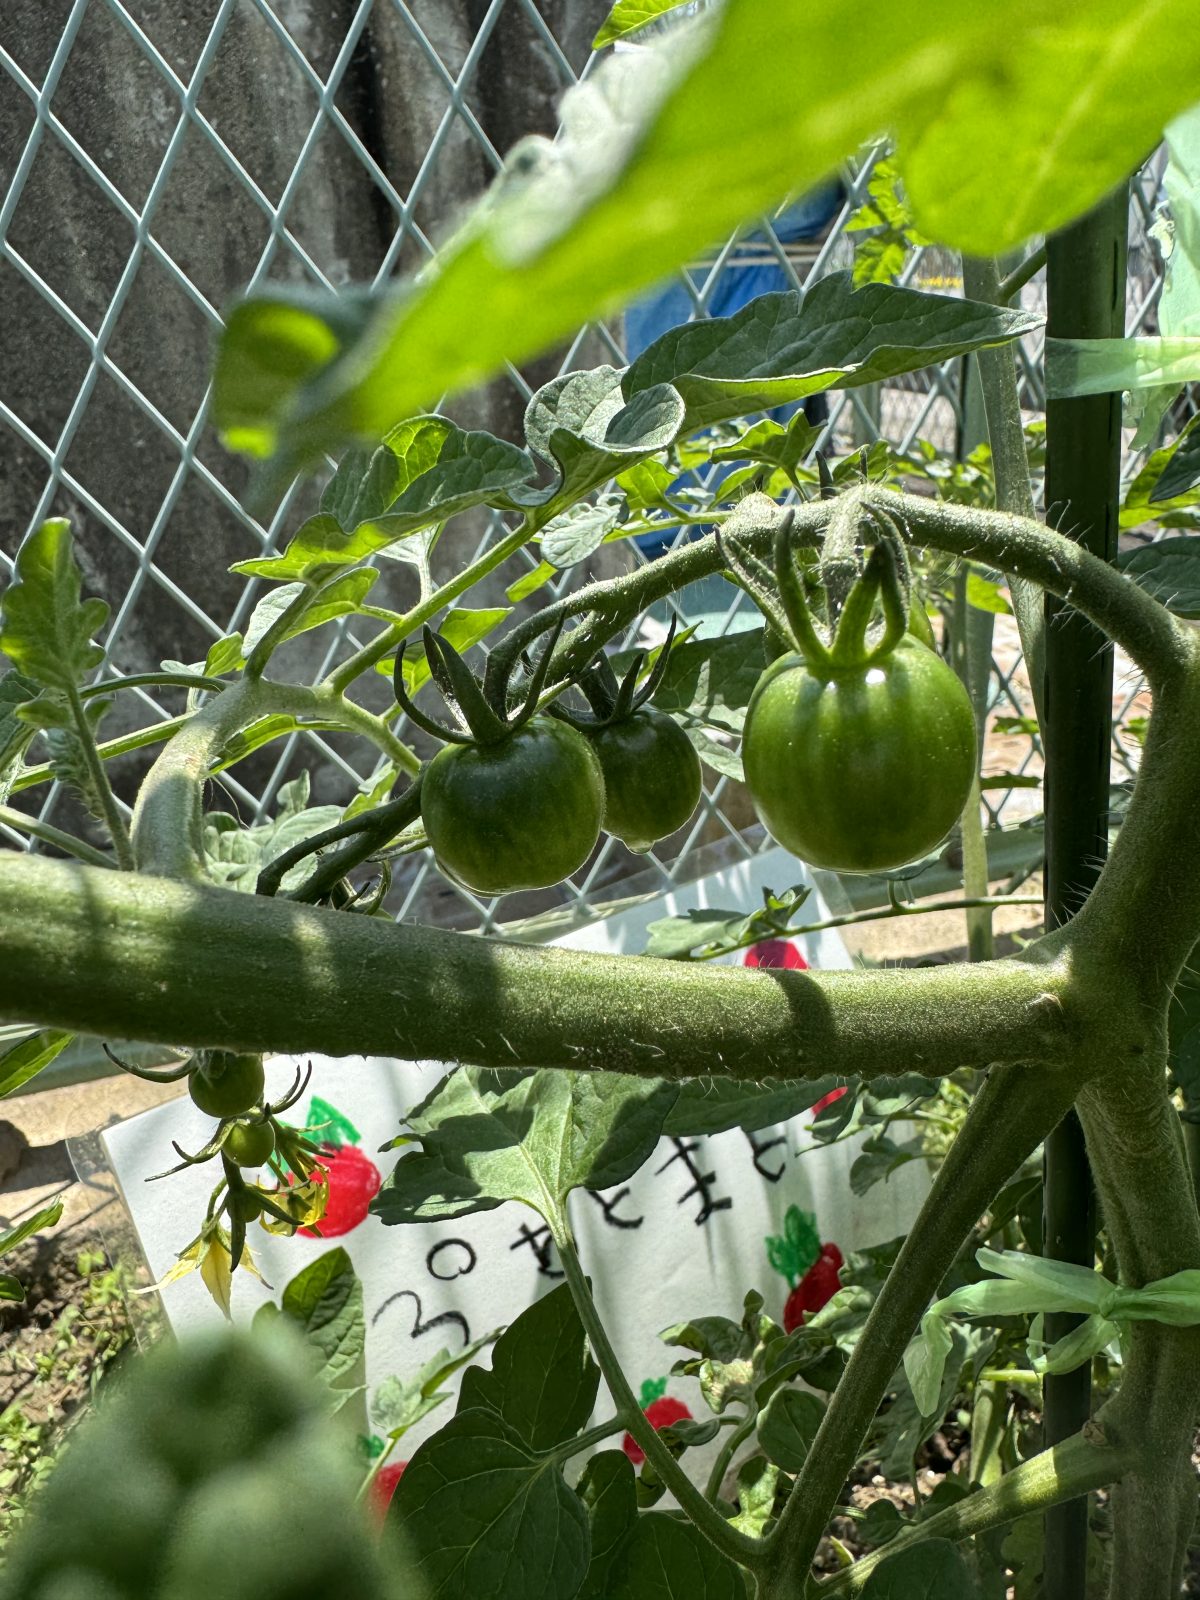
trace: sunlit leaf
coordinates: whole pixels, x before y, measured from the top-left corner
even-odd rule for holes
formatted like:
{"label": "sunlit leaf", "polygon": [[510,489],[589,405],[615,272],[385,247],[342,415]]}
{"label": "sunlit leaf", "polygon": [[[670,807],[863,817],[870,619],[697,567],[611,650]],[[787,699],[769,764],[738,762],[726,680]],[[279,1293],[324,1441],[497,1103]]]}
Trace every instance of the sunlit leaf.
{"label": "sunlit leaf", "polygon": [[387,1224],[461,1215],[517,1199],[549,1218],[574,1188],[604,1189],[629,1178],[652,1152],[678,1091],[675,1084],[623,1075],[545,1070],[523,1075],[463,1066],[448,1076],[407,1119],[422,1148],[400,1158],[371,1207]]}
{"label": "sunlit leaf", "polygon": [[1036,316],[886,284],[871,284],[855,291],[849,272],[824,277],[805,293],[790,291],[762,295],[731,316],[689,323],[664,333],[627,369],[622,386],[630,397],[651,385],[672,385],[684,398],[689,430],[789,404],[821,390],[875,382],[1017,337],[1041,323]]}
{"label": "sunlit leaf", "polygon": [[100,599],[81,600],[82,575],[74,557],[69,523],[61,518],[44,522],[24,539],[15,557],[14,578],[0,598],[0,648],[21,672],[43,686],[60,692],[72,689],[103,659],[103,650],[92,638],[108,619],[109,607]]}
{"label": "sunlit leaf", "polygon": [[74,1033],[58,1030],[41,1030],[0,1052],[0,1098],[12,1093],[52,1063],[57,1057],[76,1037]]}
{"label": "sunlit leaf", "polygon": [[593,43],[593,48],[598,50],[645,27],[649,23],[658,19],[686,4],[689,0],[618,0],[604,24],[598,32]]}

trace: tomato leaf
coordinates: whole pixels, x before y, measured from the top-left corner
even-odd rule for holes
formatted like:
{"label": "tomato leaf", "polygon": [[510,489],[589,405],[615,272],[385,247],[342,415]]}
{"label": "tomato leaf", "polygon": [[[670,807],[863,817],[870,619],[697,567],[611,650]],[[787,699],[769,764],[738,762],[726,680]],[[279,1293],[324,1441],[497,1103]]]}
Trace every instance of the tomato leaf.
{"label": "tomato leaf", "polygon": [[1166,460],[1149,497],[1150,504],[1155,505],[1188,494],[1200,487],[1200,417],[1194,417],[1167,453]]}
{"label": "tomato leaf", "polygon": [[565,508],[641,459],[671,445],[684,423],[684,403],[679,393],[668,384],[650,380],[634,392],[622,387],[628,370],[603,366],[559,376],[534,394],[525,413],[525,433],[530,447],[559,470],[559,481],[548,489],[516,493],[513,501],[520,506]]}
{"label": "tomato leaf", "polygon": [[728,1079],[700,1078],[686,1080],[681,1087],[679,1097],[666,1122],[664,1132],[671,1137],[711,1135],[737,1127],[748,1133],[757,1131],[802,1115],[844,1080],[831,1076],[802,1082],[779,1082],[741,1083]]}
{"label": "tomato leaf", "polygon": [[522,489],[530,496],[535,470],[531,457],[518,447],[483,431],[465,432],[440,416],[419,416],[393,427],[363,468],[361,452],[352,453],[346,479],[335,489],[337,475],[327,490],[322,511],[304,523],[281,555],[237,562],[231,570],[276,581],[311,581],[358,561],[453,515],[481,504],[512,505],[511,493]]}
{"label": "tomato leaf", "polygon": [[777,1390],[760,1416],[757,1425],[758,1442],[771,1461],[789,1473],[797,1473],[801,1470],[825,1413],[825,1404],[814,1394],[807,1391],[784,1387]]}
{"label": "tomato leaf", "polygon": [[0,1053],[0,1098],[10,1095],[52,1063],[57,1057],[76,1037],[74,1033],[58,1030],[43,1030],[32,1034]]}
{"label": "tomato leaf", "polygon": [[643,28],[649,23],[665,16],[682,5],[689,4],[691,0],[618,0],[593,41],[593,49],[598,50]]}
{"label": "tomato leaf", "polygon": [[15,558],[14,579],[0,598],[0,647],[19,670],[37,683],[61,693],[73,689],[103,658],[103,650],[92,638],[108,619],[109,607],[100,599],[81,600],[82,575],[73,555],[70,524],[62,518],[45,521],[24,539]]}
{"label": "tomato leaf", "polygon": [[[357,613],[379,575],[377,569],[366,568],[348,573],[329,584],[309,608],[290,623],[277,641],[277,645],[340,617]],[[304,592],[306,585],[296,582],[268,592],[257,604],[248,623],[242,651],[248,656],[290,604]]]}
{"label": "tomato leaf", "polygon": [[568,568],[588,558],[609,536],[617,527],[622,510],[620,502],[594,504],[583,502],[570,507],[550,521],[542,531],[541,548],[545,560],[558,570]]}
{"label": "tomato leaf", "polygon": [[877,282],[855,291],[850,273],[842,272],[821,279],[805,293],[790,291],[759,296],[733,315],[686,324],[663,333],[627,370],[622,383],[626,396],[635,396],[647,386],[673,385],[686,403],[686,429],[691,430],[792,403],[826,388],[860,386],[939,362],[952,356],[1006,342],[1039,325],[1040,317]]}
{"label": "tomato leaf", "polygon": [[37,730],[17,714],[18,708],[36,698],[38,694],[38,684],[15,669],[0,676],[0,804],[7,800],[21,757]]}
{"label": "tomato leaf", "polygon": [[632,1464],[622,1450],[604,1450],[588,1461],[575,1489],[587,1509],[590,1533],[590,1559],[587,1574],[576,1600],[609,1600],[613,1565],[622,1541],[631,1530],[637,1518],[635,1474]]}
{"label": "tomato leaf", "polygon": [[1165,539],[1123,554],[1118,561],[1123,571],[1178,616],[1193,619],[1200,618],[1200,538],[1182,536]]}
{"label": "tomato leaf", "polygon": [[662,710],[732,732],[741,732],[749,699],[765,665],[762,628],[724,634],[714,639],[691,639],[673,646],[662,682],[654,695],[654,703]]}
{"label": "tomato leaf", "polygon": [[598,1391],[599,1371],[589,1354],[585,1334],[568,1286],[563,1284],[525,1310],[495,1342],[490,1370],[474,1365],[464,1376],[458,1409],[462,1412],[478,1406],[494,1412],[533,1451],[548,1451],[570,1439],[582,1429],[591,1415]]}
{"label": "tomato leaf", "polygon": [[513,1429],[492,1411],[479,1407],[463,1411],[419,1448],[407,1466],[391,1504],[388,1522],[406,1536],[413,1554],[413,1571],[433,1594],[472,1596],[472,1600],[525,1600],[533,1593],[547,1600],[571,1600],[577,1593],[588,1567],[588,1517],[582,1502],[567,1486],[560,1471],[532,1452]]}
{"label": "tomato leaf", "polygon": [[280,1306],[285,1317],[297,1326],[318,1359],[321,1378],[334,1390],[357,1389],[362,1383],[366,1332],[362,1286],[347,1252],[339,1246],[324,1253],[293,1278],[285,1288]]}
{"label": "tomato leaf", "polygon": [[641,1516],[624,1540],[613,1563],[613,1580],[608,1600],[745,1600],[746,1588],[739,1569],[707,1541],[692,1524],[663,1513],[652,1512]]}
{"label": "tomato leaf", "polygon": [[398,1439],[425,1415],[450,1397],[441,1387],[461,1368],[471,1362],[481,1349],[496,1339],[496,1332],[491,1332],[470,1342],[455,1355],[444,1349],[422,1365],[410,1379],[392,1375],[376,1389],[371,1406],[371,1419],[394,1440]]}
{"label": "tomato leaf", "polygon": [[63,1207],[62,1200],[57,1200],[32,1215],[16,1227],[0,1234],[0,1256],[7,1254],[29,1238],[41,1231],[55,1226],[61,1218]]}
{"label": "tomato leaf", "polygon": [[630,1177],[651,1154],[679,1090],[675,1084],[617,1074],[596,1074],[546,1070],[523,1075],[463,1066],[448,1076],[408,1117],[408,1126],[422,1148],[400,1158],[371,1207],[388,1224],[467,1214],[511,1200],[521,1201],[549,1220],[574,1188],[605,1189]]}
{"label": "tomato leaf", "polygon": [[973,1600],[979,1592],[957,1547],[946,1540],[930,1539],[888,1557],[870,1576],[863,1590],[863,1600]]}

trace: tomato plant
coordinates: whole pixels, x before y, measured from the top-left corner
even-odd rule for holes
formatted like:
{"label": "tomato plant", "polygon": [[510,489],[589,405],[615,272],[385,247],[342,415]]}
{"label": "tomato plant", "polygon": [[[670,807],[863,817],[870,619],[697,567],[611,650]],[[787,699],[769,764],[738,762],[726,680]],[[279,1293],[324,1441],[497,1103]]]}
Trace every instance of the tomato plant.
{"label": "tomato plant", "polygon": [[[107,703],[131,686],[103,672],[105,602],[86,598],[66,522],[44,521],[22,543],[0,603],[0,763],[7,821],[50,850],[0,858],[0,1012],[40,1028],[0,1062],[0,1083],[26,1082],[74,1030],[195,1051],[181,1067],[133,1069],[174,1082],[223,1126],[184,1163],[214,1162],[212,1197],[174,1271],[196,1267],[224,1310],[250,1254],[246,1228],[334,1233],[369,1206],[390,1227],[521,1204],[545,1224],[565,1278],[475,1360],[457,1412],[412,1452],[387,1511],[383,1565],[337,1469],[328,1570],[363,1594],[401,1594],[430,1578],[446,1600],[716,1595],[795,1600],[864,1448],[884,1448],[904,1471],[949,1408],[973,1418],[985,1462],[973,1492],[921,1507],[821,1585],[835,1596],[1008,1590],[1007,1524],[1047,1516],[1046,1591],[1073,1600],[1087,1568],[1088,1494],[1105,1489],[1110,1591],[1126,1600],[1170,1600],[1194,1522],[1200,1231],[1180,1104],[1194,1054],[1175,1022],[1200,929],[1200,665],[1188,536],[1117,567],[1119,403],[1094,392],[1140,363],[1077,345],[1121,334],[1124,195],[1098,203],[1196,92],[1200,43],[1186,0],[1133,10],[1112,0],[980,8],[867,6],[848,45],[843,7],[729,0],[697,31],[586,80],[558,144],[525,146],[518,169],[422,279],[373,307],[264,287],[232,309],[217,363],[215,411],[230,440],[263,457],[263,494],[349,444],[313,515],[278,549],[235,566],[270,587],[245,632],[216,641],[201,668],[144,675],[138,686],[191,691],[184,710],[131,736],[159,750],[129,810],[109,777],[131,742],[96,737]],[[815,864],[855,872],[900,868],[960,825],[967,916],[994,909],[979,807],[969,641],[950,630],[951,665],[913,635],[912,553],[942,562],[968,610],[972,578],[1015,612],[1047,742],[1047,931],[1002,960],[831,973],[759,957],[733,970],[694,959],[611,958],[393,921],[384,913],[393,864],[426,849],[480,895],[555,886],[589,857],[602,826],[641,846],[690,816],[696,771],[661,717],[702,751],[712,784],[744,777],[768,829]],[[324,1478],[331,1381],[364,1325],[346,1261],[325,1266],[263,1322],[299,1325],[325,1357],[324,1389],[237,1341],[173,1370],[167,1353],[67,1455],[0,1577],[0,1595],[99,1591],[151,1570],[178,1593],[313,1584],[277,1533]],[[855,1253],[787,1221],[783,1325],[758,1293],[666,1331],[710,1415],[659,1431],[623,1372],[577,1247],[571,1196],[611,1189],[718,1110],[751,1135],[816,1100],[826,1125],[881,1123],[935,1082],[968,1079],[968,1107],[909,1235]],[[886,126],[921,229],[964,256],[964,297],[839,275],[664,336],[628,366],[562,374],[532,394],[522,447],[413,408],[544,348],[835,165]],[[993,508],[926,475],[911,488],[902,457],[825,459],[803,431],[752,419],[831,387],[878,384],[960,356],[977,361],[991,442]],[[399,1160],[378,1193],[358,1151],[326,1148],[263,1105],[262,1051],[312,1050],[453,1064],[398,1135]],[[203,809],[208,781],[270,742],[310,730],[369,743],[380,770],[335,820],[303,803],[255,825]],[[632,675],[622,725],[654,739],[656,754],[607,767],[592,745],[622,723],[582,733],[554,714],[631,644],[660,638],[662,609],[727,579],[751,596],[763,622],[741,636],[685,638],[655,682]],[[994,257],[1048,233],[1047,521],[1036,517],[1011,347],[1041,320],[1010,305],[1038,250],[1002,279]],[[1133,796],[1110,815],[1108,639],[1144,674],[1153,705]],[[518,611],[550,576],[621,538],[647,536],[667,553]],[[317,682],[289,682],[277,646],[336,618],[352,618],[355,638]],[[1012,1372],[1044,1389],[1045,1447],[1012,1429],[991,1456],[982,1448]],[[1155,459],[1133,511],[1195,495],[1200,473],[1186,435]],[[100,833],[76,838],[21,800],[55,778],[75,785]],[[498,530],[468,565],[445,571],[441,528],[484,508]],[[392,1393],[389,1441],[424,1415],[454,1356]],[[416,575],[407,612],[367,604],[374,558],[391,552]],[[121,1495],[145,1512],[132,1535],[111,1499],[115,1428],[156,1448],[123,1464]],[[787,934],[800,894],[736,923],[732,948]],[[455,603],[524,553],[508,604],[462,616]],[[276,1143],[259,1182],[238,1165],[260,1109]],[[1045,1229],[1033,1227],[1029,1170],[1046,1148]],[[777,92],[781,42],[809,73],[795,96]],[[679,467],[728,463],[742,467],[678,492]],[[903,1153],[873,1124],[863,1157],[886,1166]],[[1106,1232],[1099,1252],[1080,1193],[1094,1181]],[[418,703],[428,681],[451,709],[447,725]],[[891,879],[882,916],[911,914]],[[714,1445],[702,1486],[687,1453]],[[648,8],[618,5],[611,37]],[[592,1421],[602,1378],[613,1410]]]}

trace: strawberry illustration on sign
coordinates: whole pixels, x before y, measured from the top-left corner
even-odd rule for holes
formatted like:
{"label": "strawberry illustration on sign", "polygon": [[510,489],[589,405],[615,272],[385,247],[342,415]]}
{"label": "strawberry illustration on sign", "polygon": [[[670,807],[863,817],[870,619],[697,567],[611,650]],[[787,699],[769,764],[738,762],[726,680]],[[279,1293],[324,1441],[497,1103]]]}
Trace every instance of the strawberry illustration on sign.
{"label": "strawberry illustration on sign", "polygon": [[806,970],[809,964],[794,943],[783,939],[773,938],[760,941],[746,950],[743,965],[753,967],[795,970]]}
{"label": "strawberry illustration on sign", "polygon": [[370,1489],[370,1500],[373,1511],[381,1519],[385,1516],[408,1463],[406,1460],[385,1465],[372,1479]]}
{"label": "strawberry illustration on sign", "polygon": [[783,1236],[770,1236],[765,1240],[770,1266],[787,1279],[791,1289],[783,1312],[783,1327],[788,1334],[803,1324],[806,1315],[820,1310],[840,1288],[839,1270],[845,1262],[842,1253],[835,1243],[821,1243],[814,1215],[791,1205],[785,1215]]}
{"label": "strawberry illustration on sign", "polygon": [[[664,1377],[653,1380],[647,1380],[643,1383],[639,1399],[643,1411],[656,1431],[682,1420],[691,1420],[692,1414],[683,1402],[665,1395],[668,1380]],[[630,1433],[625,1433],[621,1447],[634,1466],[640,1465],[645,1459],[644,1452]]]}
{"label": "strawberry illustration on sign", "polygon": [[325,1171],[328,1193],[325,1209],[319,1224],[298,1230],[307,1237],[331,1238],[343,1236],[356,1228],[366,1219],[370,1203],[381,1187],[381,1173],[359,1146],[361,1135],[345,1116],[329,1103],[314,1095],[310,1103],[304,1134],[320,1147],[318,1164]]}

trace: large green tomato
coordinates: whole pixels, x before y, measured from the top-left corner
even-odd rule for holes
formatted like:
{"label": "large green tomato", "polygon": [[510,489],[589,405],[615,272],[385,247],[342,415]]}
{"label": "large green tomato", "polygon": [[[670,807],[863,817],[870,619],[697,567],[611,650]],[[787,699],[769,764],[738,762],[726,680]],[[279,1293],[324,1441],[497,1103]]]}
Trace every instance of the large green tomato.
{"label": "large green tomato", "polygon": [[624,842],[632,851],[643,852],[684,825],[695,810],[701,794],[701,766],[696,751],[682,729],[669,715],[648,706],[624,719],[587,732],[588,739],[602,766],[606,793],[603,829]]}
{"label": "large green tomato", "polygon": [[746,780],[760,819],[778,843],[813,866],[846,872],[877,872],[892,869],[929,853],[946,835],[962,811],[976,768],[975,720],[969,697],[955,673],[940,657],[908,635],[889,655],[867,666],[836,672],[816,673],[799,654],[782,657],[767,669],[753,692],[745,724],[742,752]]}
{"label": "large green tomato", "polygon": [[584,736],[562,722],[539,715],[496,745],[447,745],[430,762],[422,782],[421,812],[426,834],[440,866],[453,878],[478,893],[493,894],[549,887],[563,880],[584,863],[598,840],[605,804],[604,780],[599,762]]}

